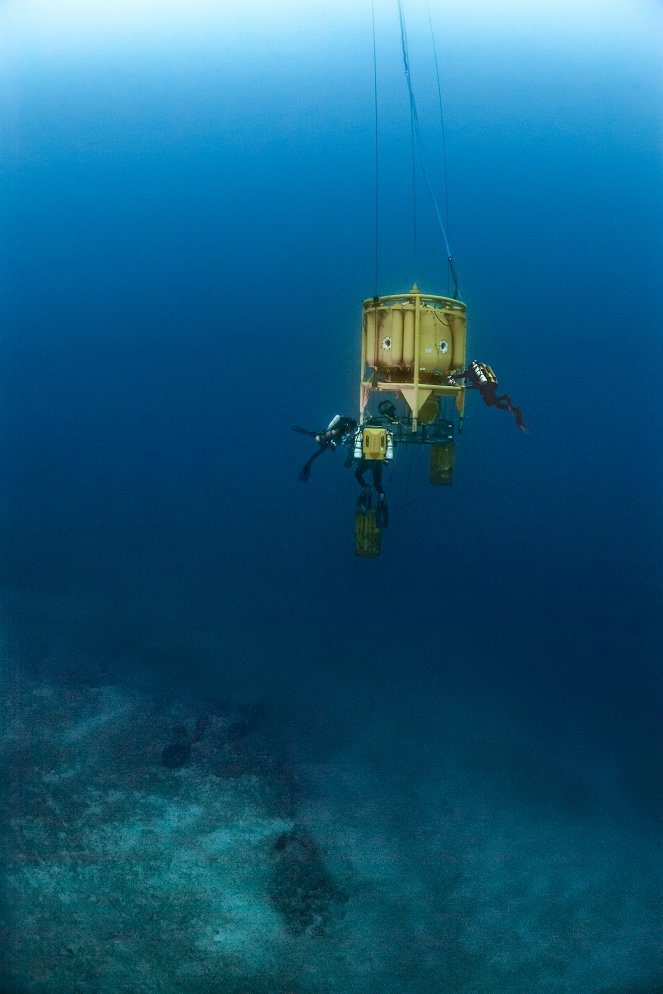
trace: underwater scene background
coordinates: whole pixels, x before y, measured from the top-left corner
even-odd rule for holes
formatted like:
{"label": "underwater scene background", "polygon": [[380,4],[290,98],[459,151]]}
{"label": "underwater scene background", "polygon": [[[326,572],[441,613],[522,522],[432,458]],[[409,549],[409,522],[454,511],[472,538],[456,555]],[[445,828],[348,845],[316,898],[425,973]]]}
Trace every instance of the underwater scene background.
{"label": "underwater scene background", "polygon": [[[379,213],[376,286],[374,62],[370,4],[269,5],[57,5],[11,0],[2,7],[1,382],[3,655],[2,994],[145,992],[219,994],[484,994],[661,994],[663,928],[661,615],[660,274],[663,261],[661,8],[656,3],[429,5],[443,93],[450,240],[468,313],[469,356],[489,363],[524,415],[529,435],[469,394],[452,487],[429,487],[426,452],[399,451],[384,480],[391,515],[380,558],[365,562],[353,554],[356,483],[338,451],[316,461],[307,485],[297,475],[315,445],[290,427],[323,428],[337,412],[357,416],[362,298],[410,289],[448,293],[445,256],[418,166],[414,238],[411,132],[396,2],[375,4]],[[444,206],[442,138],[428,8],[405,3],[412,74],[428,163]]]}

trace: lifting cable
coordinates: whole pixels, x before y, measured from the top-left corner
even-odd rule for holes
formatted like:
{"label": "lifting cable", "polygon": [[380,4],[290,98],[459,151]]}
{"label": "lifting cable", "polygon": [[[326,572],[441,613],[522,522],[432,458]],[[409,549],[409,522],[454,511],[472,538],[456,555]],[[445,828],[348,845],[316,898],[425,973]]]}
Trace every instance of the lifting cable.
{"label": "lifting cable", "polygon": [[[413,146],[416,142],[423,174],[443,239],[447,255],[447,260],[454,286],[454,299],[460,299],[460,294],[458,280],[445,226],[430,178],[425,158],[421,130],[411,77],[405,19],[402,0],[398,0],[402,53],[405,77],[409,95],[411,117],[413,136]],[[438,72],[438,93],[441,107],[441,91]],[[445,152],[445,186],[446,184],[446,150]],[[435,54],[435,61],[437,70],[437,54]]]}
{"label": "lifting cable", "polygon": [[373,69],[374,79],[374,125],[375,145],[374,150],[375,166],[375,202],[374,206],[375,214],[374,224],[375,232],[375,276],[374,299],[378,298],[378,256],[379,234],[379,179],[378,104],[377,65],[376,42],[375,13],[375,0],[372,0],[371,8],[372,12]]}
{"label": "lifting cable", "polygon": [[438,56],[429,3],[427,2],[426,7],[433,51],[437,88],[442,144],[443,175],[444,181],[445,225],[445,230],[449,233],[449,203],[447,158],[445,124]]}

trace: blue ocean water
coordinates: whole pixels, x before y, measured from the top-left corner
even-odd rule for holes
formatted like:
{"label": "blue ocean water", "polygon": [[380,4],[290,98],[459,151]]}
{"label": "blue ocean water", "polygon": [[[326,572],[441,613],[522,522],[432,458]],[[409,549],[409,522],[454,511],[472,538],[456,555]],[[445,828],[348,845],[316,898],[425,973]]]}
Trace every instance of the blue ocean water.
{"label": "blue ocean water", "polygon": [[[358,561],[353,550],[355,483],[339,452],[318,459],[306,486],[297,477],[313,446],[290,425],[322,429],[335,413],[357,414],[361,300],[375,292],[448,291],[444,251],[417,168],[417,233],[413,236],[411,133],[396,7],[377,10],[379,267],[375,285],[375,134],[370,10],[302,22],[286,14],[272,37],[267,26],[212,18],[210,32],[124,36],[52,52],[27,20],[11,20],[3,99],[6,123],[2,169],[2,576],[7,664],[39,682],[66,667],[108,682],[188,700],[212,696],[261,701],[300,768],[354,769],[363,791],[363,825],[404,856],[393,874],[420,889],[404,913],[400,975],[385,949],[400,941],[372,924],[377,964],[389,962],[394,991],[587,990],[581,966],[595,956],[596,993],[661,991],[661,892],[644,884],[662,874],[657,848],[663,814],[661,640],[661,457],[657,384],[661,360],[662,76],[655,41],[661,13],[643,3],[627,28],[608,17],[549,26],[446,18],[442,6],[433,10],[445,111],[450,237],[469,318],[469,353],[492,365],[531,429],[522,436],[509,416],[470,398],[452,488],[430,488],[424,453],[398,453],[386,483],[391,519],[377,561]],[[542,952],[520,976],[518,946],[465,974],[449,950],[477,909],[469,899],[441,918],[432,911],[453,888],[431,856],[444,791],[460,779],[483,805],[477,844],[510,812],[522,841],[530,821],[550,822],[550,861],[562,863],[572,849],[574,818],[606,845],[597,882],[572,861],[556,898],[595,918],[625,873],[633,880],[636,941],[607,920],[569,938],[556,974]],[[409,26],[412,66],[427,159],[442,198],[441,137],[431,40],[424,11],[412,9]],[[330,773],[320,793],[341,824],[353,793]],[[45,990],[26,965],[9,973],[8,992]],[[332,973],[311,979],[302,969],[296,990],[346,991]],[[514,909],[516,871],[507,869],[494,899]],[[420,915],[438,944],[411,953]],[[558,927],[548,896],[540,894],[542,934]],[[622,943],[632,951],[623,972],[607,960]],[[534,865],[522,856],[523,889],[535,893]],[[378,965],[360,990],[380,990]]]}

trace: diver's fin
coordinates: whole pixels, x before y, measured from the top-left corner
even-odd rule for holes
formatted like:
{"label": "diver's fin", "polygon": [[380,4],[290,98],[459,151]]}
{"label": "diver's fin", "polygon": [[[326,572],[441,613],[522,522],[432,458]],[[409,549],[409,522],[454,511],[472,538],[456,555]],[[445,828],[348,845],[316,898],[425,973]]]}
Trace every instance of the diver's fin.
{"label": "diver's fin", "polygon": [[308,482],[313,461],[317,458],[324,452],[325,452],[327,447],[320,448],[309,458],[300,471],[299,478],[301,482]]}
{"label": "diver's fin", "polygon": [[513,413],[515,418],[516,424],[519,430],[525,433],[529,433],[529,430],[523,423],[521,407],[515,407],[511,405],[510,408],[511,412]]}
{"label": "diver's fin", "polygon": [[380,529],[387,528],[389,522],[388,509],[385,496],[384,494],[378,494],[378,505],[376,511],[376,526]]}
{"label": "diver's fin", "polygon": [[372,493],[370,485],[366,485],[362,487],[357,503],[357,512],[367,514],[371,509],[371,503]]}

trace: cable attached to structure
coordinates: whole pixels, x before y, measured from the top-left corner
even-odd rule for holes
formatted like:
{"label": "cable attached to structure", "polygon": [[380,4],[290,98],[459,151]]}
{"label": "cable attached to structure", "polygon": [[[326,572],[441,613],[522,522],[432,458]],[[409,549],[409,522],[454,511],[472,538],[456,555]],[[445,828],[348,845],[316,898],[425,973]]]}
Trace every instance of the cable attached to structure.
{"label": "cable attached to structure", "polygon": [[373,69],[374,79],[374,129],[375,145],[374,149],[375,169],[375,202],[374,206],[375,212],[374,226],[375,230],[375,271],[374,298],[378,297],[378,257],[379,235],[379,159],[378,150],[379,146],[378,137],[378,96],[376,40],[375,13],[375,2],[372,0],[371,8],[372,12]]}
{"label": "cable attached to structure", "polygon": [[418,269],[419,260],[418,255],[417,222],[417,181],[416,158],[416,144],[415,123],[411,108],[410,119],[411,166],[412,186],[412,246],[415,274]]}
{"label": "cable attached to structure", "polygon": [[433,52],[436,76],[442,145],[444,192],[445,220],[445,224],[447,235],[449,231],[449,204],[446,138],[444,114],[439,66],[437,48],[430,9],[430,5],[427,1],[426,5]]}
{"label": "cable attached to structure", "polygon": [[[400,24],[402,53],[405,77],[409,95],[411,118],[423,174],[443,239],[446,251],[448,263],[454,286],[454,298],[459,300],[460,294],[458,280],[448,238],[447,231],[430,178],[425,158],[421,130],[411,76],[405,19],[402,0],[398,0],[398,5]],[[441,88],[439,92],[441,103]]]}

